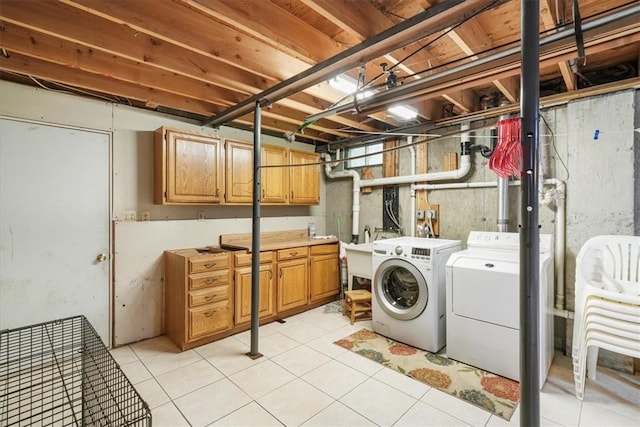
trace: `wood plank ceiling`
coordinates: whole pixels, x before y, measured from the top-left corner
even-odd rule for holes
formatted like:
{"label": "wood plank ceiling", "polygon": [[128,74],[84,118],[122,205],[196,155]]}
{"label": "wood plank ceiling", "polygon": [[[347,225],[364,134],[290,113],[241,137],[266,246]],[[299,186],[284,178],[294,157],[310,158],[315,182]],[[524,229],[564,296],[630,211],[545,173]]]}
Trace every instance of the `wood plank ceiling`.
{"label": "wood plank ceiling", "polygon": [[[398,96],[365,108],[355,108],[353,99],[328,84],[329,78],[273,102],[263,110],[262,128],[277,135],[296,134],[296,139],[318,145],[346,140],[357,134],[396,129],[419,123],[437,123],[448,118],[464,117],[502,102],[519,103],[520,68],[518,56],[486,61],[510,48],[518,50],[520,37],[520,0],[285,0],[0,0],[0,79],[103,98],[125,104],[192,117],[207,122],[241,102],[338,55],[426,11],[460,7],[458,15],[436,14],[432,31],[423,30],[412,42],[369,59],[365,51],[358,57],[367,59],[345,72],[375,94],[391,90],[394,76],[399,86],[407,85],[401,102],[417,110],[417,118],[406,121],[390,113],[387,107],[399,102]],[[637,88],[640,45],[640,18],[636,15],[584,33],[584,58],[579,58],[575,35],[541,48],[541,96],[573,93],[617,81]],[[540,29],[542,38],[574,28],[575,18],[573,0],[541,0]],[[609,14],[639,6],[639,0],[576,0],[583,27]],[[347,104],[338,114],[307,120],[340,102]],[[251,128],[252,114],[245,114],[228,124]]]}

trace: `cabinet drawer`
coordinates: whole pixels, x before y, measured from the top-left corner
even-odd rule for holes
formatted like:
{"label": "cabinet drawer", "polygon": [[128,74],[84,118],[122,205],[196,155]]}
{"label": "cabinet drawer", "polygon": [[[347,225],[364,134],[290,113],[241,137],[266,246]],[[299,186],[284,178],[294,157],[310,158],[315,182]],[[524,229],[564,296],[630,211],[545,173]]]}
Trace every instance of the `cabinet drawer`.
{"label": "cabinet drawer", "polygon": [[223,285],[189,292],[188,297],[188,302],[190,307],[194,307],[222,300],[225,300],[229,298],[229,285]]}
{"label": "cabinet drawer", "polygon": [[311,255],[337,254],[338,252],[338,243],[333,244],[315,245],[314,245],[310,247],[310,251]]}
{"label": "cabinet drawer", "polygon": [[204,273],[194,274],[189,275],[189,290],[194,290],[227,284],[228,284],[229,280],[229,270],[219,270],[212,272],[208,273]]}
{"label": "cabinet drawer", "polygon": [[188,339],[191,340],[200,338],[227,330],[231,327],[231,320],[229,304],[229,300],[225,300],[219,302],[200,307],[189,309],[188,318]]}
{"label": "cabinet drawer", "polygon": [[[237,267],[242,266],[250,266],[252,263],[252,253],[240,253],[235,255],[235,264]],[[273,261],[273,251],[267,251],[265,252],[260,252],[260,263],[268,263]]]}
{"label": "cabinet drawer", "polygon": [[284,260],[308,257],[308,247],[293,247],[295,248],[283,249],[277,251],[277,258],[279,261]]}
{"label": "cabinet drawer", "polygon": [[206,255],[195,257],[189,259],[189,273],[195,273],[218,270],[230,267],[229,266],[229,257],[228,252],[224,254]]}

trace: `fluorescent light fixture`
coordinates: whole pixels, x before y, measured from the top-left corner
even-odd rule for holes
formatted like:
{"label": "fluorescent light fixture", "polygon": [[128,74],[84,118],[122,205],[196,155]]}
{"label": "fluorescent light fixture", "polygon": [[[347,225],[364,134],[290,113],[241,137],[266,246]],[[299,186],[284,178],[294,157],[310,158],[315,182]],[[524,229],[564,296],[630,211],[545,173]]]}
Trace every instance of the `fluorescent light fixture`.
{"label": "fluorescent light fixture", "polygon": [[402,105],[394,106],[388,108],[388,112],[393,115],[404,120],[409,120],[417,118],[417,110],[411,107],[406,106]]}
{"label": "fluorescent light fixture", "polygon": [[[329,85],[335,89],[343,93],[347,94],[352,95],[356,92],[357,88],[357,84],[356,80],[346,75],[339,75],[329,80]],[[358,99],[363,99],[369,97],[373,95],[372,91],[365,90],[358,93]]]}

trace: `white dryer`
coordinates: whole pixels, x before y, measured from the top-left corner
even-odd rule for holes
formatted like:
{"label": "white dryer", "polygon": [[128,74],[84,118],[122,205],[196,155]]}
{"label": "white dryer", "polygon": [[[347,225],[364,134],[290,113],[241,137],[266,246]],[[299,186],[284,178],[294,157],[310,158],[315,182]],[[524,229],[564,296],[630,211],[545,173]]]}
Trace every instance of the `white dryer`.
{"label": "white dryer", "polygon": [[387,337],[424,350],[436,352],[445,346],[445,269],[446,261],[452,253],[461,250],[461,241],[451,240],[405,237],[373,241],[372,268],[373,273],[372,290],[372,321],[374,331]]}
{"label": "white dryer", "polygon": [[[452,255],[447,262],[446,277],[447,357],[494,373],[519,382],[519,329],[520,325],[519,242],[519,233],[480,232],[472,231],[469,235],[467,243],[468,248]],[[553,358],[554,347],[553,312],[553,297],[554,275],[552,239],[550,235],[540,235],[540,276],[539,297],[540,304],[539,331],[540,388],[544,383]]]}

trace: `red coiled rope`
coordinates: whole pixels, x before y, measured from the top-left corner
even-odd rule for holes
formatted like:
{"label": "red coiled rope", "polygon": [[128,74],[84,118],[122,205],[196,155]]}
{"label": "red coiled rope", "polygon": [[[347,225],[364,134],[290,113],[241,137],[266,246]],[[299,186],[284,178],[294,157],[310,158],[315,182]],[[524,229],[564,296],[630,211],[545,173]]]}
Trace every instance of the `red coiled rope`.
{"label": "red coiled rope", "polygon": [[520,141],[520,130],[521,118],[508,118],[497,121],[498,133],[498,142],[489,160],[489,168],[502,178],[508,178],[512,175],[519,177],[521,176],[522,153],[522,149]]}

